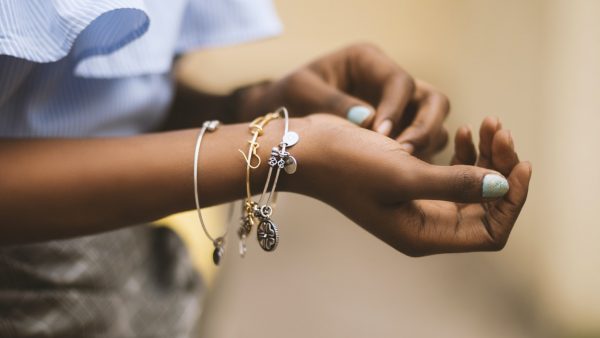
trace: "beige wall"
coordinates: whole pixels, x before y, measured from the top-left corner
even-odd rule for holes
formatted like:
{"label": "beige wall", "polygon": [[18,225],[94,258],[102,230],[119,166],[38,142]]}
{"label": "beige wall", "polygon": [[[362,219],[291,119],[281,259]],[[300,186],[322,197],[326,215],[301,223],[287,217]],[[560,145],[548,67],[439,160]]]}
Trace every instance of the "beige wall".
{"label": "beige wall", "polygon": [[543,60],[541,111],[538,115],[541,122],[538,126],[540,139],[538,150],[541,155],[540,162],[546,167],[540,173],[537,185],[539,199],[532,209],[540,225],[538,229],[543,239],[541,246],[543,270],[539,283],[543,295],[542,301],[549,313],[560,320],[573,326],[596,328],[596,332],[600,332],[600,224],[597,214],[600,206],[600,162],[597,148],[600,144],[600,50],[600,1],[552,1],[544,20],[547,43]]}
{"label": "beige wall", "polygon": [[[521,157],[533,161],[534,172],[529,200],[506,249],[502,253],[443,256],[415,260],[404,257],[380,243],[325,205],[297,196],[284,196],[279,211],[286,243],[273,255],[263,254],[255,245],[243,262],[230,250],[219,285],[211,296],[204,324],[206,337],[282,337],[335,336],[354,337],[437,336],[476,337],[539,336],[593,333],[600,335],[600,224],[596,217],[600,199],[599,161],[595,147],[599,145],[600,93],[600,0],[504,1],[478,0],[376,0],[297,1],[281,0],[276,3],[287,30],[282,37],[253,44],[202,52],[188,59],[181,72],[197,86],[223,92],[237,85],[267,77],[276,77],[325,52],[357,40],[376,42],[412,74],[436,85],[450,96],[454,108],[447,124],[452,130],[464,122],[476,127],[485,115],[498,115],[512,131]],[[271,332],[258,324],[271,318],[276,321]],[[447,150],[437,161],[445,162],[451,153]],[[269,282],[273,286],[270,293],[265,290]]]}

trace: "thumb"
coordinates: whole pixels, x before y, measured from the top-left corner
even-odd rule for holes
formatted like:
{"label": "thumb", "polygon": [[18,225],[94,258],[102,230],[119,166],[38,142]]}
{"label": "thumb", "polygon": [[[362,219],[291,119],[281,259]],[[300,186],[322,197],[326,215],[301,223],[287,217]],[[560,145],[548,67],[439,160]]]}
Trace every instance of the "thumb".
{"label": "thumb", "polygon": [[471,203],[494,200],[502,197],[509,191],[509,185],[507,179],[499,173],[489,169],[473,166],[460,165],[448,166],[439,166],[422,163],[423,167],[414,178],[416,184],[411,185],[408,193],[410,199],[442,200],[465,203]]}
{"label": "thumb", "polygon": [[373,122],[375,114],[375,110],[371,105],[364,101],[348,94],[340,90],[334,86],[325,82],[320,78],[314,74],[307,72],[303,74],[303,86],[311,89],[300,90],[302,101],[312,103],[313,107],[316,111],[328,112],[346,118],[353,123],[362,127],[369,127]]}
{"label": "thumb", "polygon": [[345,93],[333,87],[328,87],[328,90],[323,92],[327,97],[323,109],[345,118],[357,125],[365,128],[371,126],[375,117],[375,109],[367,103],[359,99]]}

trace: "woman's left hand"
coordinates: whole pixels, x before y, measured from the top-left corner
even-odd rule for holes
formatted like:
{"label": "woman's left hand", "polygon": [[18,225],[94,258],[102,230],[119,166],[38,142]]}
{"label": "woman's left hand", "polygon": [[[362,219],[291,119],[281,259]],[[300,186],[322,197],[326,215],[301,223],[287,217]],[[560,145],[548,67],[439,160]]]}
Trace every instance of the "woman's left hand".
{"label": "woman's left hand", "polygon": [[427,158],[444,148],[448,140],[448,133],[442,124],[449,112],[449,100],[431,85],[420,80],[416,80],[379,49],[371,44],[357,44],[342,49],[320,58],[296,70],[278,81],[248,88],[240,92],[238,115],[239,120],[249,120],[267,111],[273,110],[280,106],[286,106],[293,115],[300,116],[324,111],[347,118],[356,124],[396,139],[404,150],[422,159]]}

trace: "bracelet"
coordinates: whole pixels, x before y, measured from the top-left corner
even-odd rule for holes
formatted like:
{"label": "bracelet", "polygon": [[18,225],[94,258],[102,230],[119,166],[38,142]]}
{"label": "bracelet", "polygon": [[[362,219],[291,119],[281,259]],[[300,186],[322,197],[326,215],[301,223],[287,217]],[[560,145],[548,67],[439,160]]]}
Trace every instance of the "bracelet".
{"label": "bracelet", "polygon": [[220,122],[216,120],[212,120],[210,121],[205,121],[203,124],[196,141],[194,156],[193,176],[194,184],[194,191],[195,203],[200,223],[205,234],[212,242],[214,246],[213,257],[213,261],[215,265],[219,265],[219,264],[224,252],[225,238],[227,233],[227,229],[223,235],[216,238],[212,237],[208,231],[203,219],[199,202],[198,185],[198,161],[200,148],[203,137],[206,132],[213,132],[220,126]]}
{"label": "bracelet", "polygon": [[[263,190],[258,202],[253,205],[253,216],[257,218],[260,222],[257,228],[257,239],[262,249],[269,252],[275,250],[279,242],[278,226],[273,222],[271,218],[274,208],[271,201],[277,185],[281,168],[288,174],[292,174],[296,172],[297,168],[297,160],[286,150],[298,143],[299,137],[297,133],[289,130],[289,115],[286,107],[281,107],[275,112],[284,116],[284,131],[282,140],[277,147],[273,147],[271,153],[268,163],[270,167]],[[271,178],[275,167],[276,168],[272,185]],[[271,184],[271,188],[267,196],[267,190]]]}
{"label": "bracelet", "polygon": [[[256,139],[264,133],[264,127],[271,121],[280,117],[280,113],[271,113],[257,118],[250,123],[249,128],[252,135],[252,139],[248,141],[249,144],[247,156],[242,150],[238,150],[244,157],[246,164],[246,197],[242,205],[242,215],[240,221],[240,226],[238,230],[239,244],[239,253],[241,257],[245,256],[247,249],[245,241],[255,223],[253,215],[253,210],[256,203],[252,200],[250,176],[251,170],[257,169],[261,163],[261,159],[257,154],[257,150],[260,146]],[[252,164],[252,159],[256,159],[256,165]]]}

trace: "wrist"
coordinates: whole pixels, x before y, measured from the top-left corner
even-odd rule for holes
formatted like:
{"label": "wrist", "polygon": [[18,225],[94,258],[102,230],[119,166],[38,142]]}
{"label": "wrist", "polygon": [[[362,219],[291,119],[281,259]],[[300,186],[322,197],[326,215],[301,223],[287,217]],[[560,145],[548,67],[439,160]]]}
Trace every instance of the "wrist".
{"label": "wrist", "polygon": [[[292,147],[287,149],[297,162],[297,171],[293,174],[288,174],[283,171],[280,174],[277,190],[298,193],[307,195],[311,195],[310,191],[307,186],[318,162],[317,161],[315,149],[318,149],[316,139],[312,129],[312,124],[309,118],[291,118],[289,124],[289,130],[296,132],[299,136],[299,142]],[[253,175],[252,186],[253,193],[261,193],[269,167],[267,164],[272,148],[276,146],[281,142],[284,128],[284,123],[283,119],[278,119],[266,126],[264,130],[264,135],[259,138],[260,146],[258,150],[258,154],[262,160],[261,169]]]}
{"label": "wrist", "polygon": [[261,113],[270,110],[262,103],[265,95],[268,89],[272,85],[272,81],[266,80],[260,82],[240,87],[231,93],[228,98],[228,114],[233,117],[233,122],[242,122],[251,121]]}
{"label": "wrist", "polygon": [[296,131],[300,137],[300,141],[289,152],[296,158],[298,165],[297,172],[290,177],[282,188],[286,191],[302,194],[327,202],[331,197],[329,188],[334,180],[344,173],[344,166],[339,163],[352,163],[352,156],[342,160],[339,156],[345,153],[340,146],[357,140],[346,138],[347,133],[346,128],[359,129],[345,120],[326,114],[314,114],[306,117],[291,119],[297,121],[298,128],[290,126],[290,130]]}

